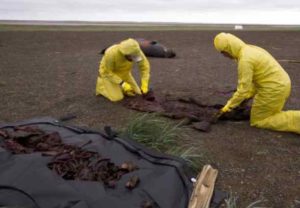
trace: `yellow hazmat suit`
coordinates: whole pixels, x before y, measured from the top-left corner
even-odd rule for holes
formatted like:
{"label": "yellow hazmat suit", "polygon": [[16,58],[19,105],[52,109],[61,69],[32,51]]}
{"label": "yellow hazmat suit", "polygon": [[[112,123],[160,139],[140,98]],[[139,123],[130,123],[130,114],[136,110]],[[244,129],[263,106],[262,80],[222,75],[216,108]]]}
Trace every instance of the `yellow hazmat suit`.
{"label": "yellow hazmat suit", "polygon": [[276,60],[266,51],[259,47],[247,44],[232,34],[226,33],[220,33],[215,37],[214,42],[215,48],[220,52],[224,52],[228,54],[238,62],[238,83],[237,90],[221,111],[223,112],[227,112],[236,107],[244,100],[253,97],[254,98],[251,110],[250,122],[252,126],[280,131],[286,131],[300,134],[300,111],[282,111],[285,103],[290,94],[291,84],[289,76]]}
{"label": "yellow hazmat suit", "polygon": [[[138,42],[133,39],[127,39],[118,44],[113,45],[106,50],[104,55],[100,63],[99,70],[99,74],[97,79],[96,90],[96,95],[101,95],[107,98],[112,101],[118,101],[122,100],[124,96],[123,93],[133,96],[134,95],[148,92],[148,86],[150,74],[150,67],[149,63],[147,59],[141,50],[139,46]],[[134,62],[137,62],[140,71],[141,81],[141,89],[137,84],[131,73],[132,67],[133,69]]]}

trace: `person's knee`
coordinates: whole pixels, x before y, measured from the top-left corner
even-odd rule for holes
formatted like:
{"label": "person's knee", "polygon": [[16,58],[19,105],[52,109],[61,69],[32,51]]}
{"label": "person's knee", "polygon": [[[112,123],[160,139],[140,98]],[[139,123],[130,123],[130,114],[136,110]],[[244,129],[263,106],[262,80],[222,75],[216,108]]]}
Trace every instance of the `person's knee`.
{"label": "person's knee", "polygon": [[125,95],[121,94],[117,96],[113,96],[107,97],[110,101],[115,102],[117,102],[123,100],[124,96]]}
{"label": "person's knee", "polygon": [[121,91],[117,93],[107,93],[104,91],[100,91],[102,92],[96,92],[96,96],[102,96],[113,102],[116,102],[121,101],[124,97],[123,93]]}
{"label": "person's knee", "polygon": [[258,128],[263,126],[264,121],[263,123],[263,121],[267,118],[259,119],[259,118],[252,115],[250,117],[250,126],[254,127],[258,127]]}
{"label": "person's knee", "polygon": [[255,127],[259,127],[259,122],[257,121],[251,121],[250,119],[250,126]]}

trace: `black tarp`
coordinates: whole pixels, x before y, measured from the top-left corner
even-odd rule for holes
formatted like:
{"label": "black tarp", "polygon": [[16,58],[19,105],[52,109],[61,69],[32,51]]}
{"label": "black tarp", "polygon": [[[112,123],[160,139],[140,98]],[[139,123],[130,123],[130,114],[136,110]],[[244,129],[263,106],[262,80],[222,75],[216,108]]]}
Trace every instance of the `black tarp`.
{"label": "black tarp", "polygon": [[[98,152],[102,155],[111,159],[116,164],[120,164],[126,161],[131,161],[138,165],[139,169],[122,176],[115,188],[108,188],[98,181],[65,180],[46,166],[52,158],[43,156],[38,152],[27,154],[12,154],[0,146],[0,206],[38,207],[45,208],[89,207],[120,208],[142,207],[143,202],[148,201],[152,202],[152,207],[171,208],[182,208],[187,207],[189,198],[193,188],[185,168],[184,162],[180,159],[151,151],[131,140],[117,137],[110,137],[103,133],[71,126],[66,126],[55,119],[51,118],[39,118],[13,123],[0,125],[0,130],[8,130],[18,126],[28,126],[37,127],[46,132],[58,132],[65,144],[79,145],[88,140],[93,142],[83,147],[86,150]],[[140,182],[137,187],[132,190],[128,190],[124,185],[133,173],[140,178]],[[0,142],[4,141],[0,134]]]}

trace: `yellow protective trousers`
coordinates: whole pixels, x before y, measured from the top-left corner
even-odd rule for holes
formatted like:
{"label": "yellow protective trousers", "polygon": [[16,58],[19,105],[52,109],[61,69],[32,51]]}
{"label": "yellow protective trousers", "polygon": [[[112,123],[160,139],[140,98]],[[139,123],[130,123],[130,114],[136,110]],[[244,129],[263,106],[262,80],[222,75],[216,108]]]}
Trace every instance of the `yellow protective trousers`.
{"label": "yellow protective trousers", "polygon": [[110,78],[98,76],[97,80],[96,89],[96,95],[101,95],[114,102],[122,100],[124,98],[124,94],[126,94],[128,96],[133,96],[127,91],[131,91],[135,89],[131,86],[137,86],[137,84],[133,77],[131,73],[129,73],[125,76],[124,74],[122,77],[128,84],[129,82],[129,89],[127,89],[123,88],[120,84],[117,84],[110,79]]}
{"label": "yellow protective trousers", "polygon": [[300,134],[300,111],[295,111],[291,110],[287,111],[282,111],[286,101],[290,93],[291,85],[287,83],[287,85],[277,90],[268,91],[266,90],[258,90],[257,94],[254,97],[251,112],[251,116],[250,120],[251,126],[279,131],[293,132]]}
{"label": "yellow protective trousers", "polygon": [[97,80],[96,91],[96,95],[101,95],[114,102],[122,100],[124,97],[122,90],[122,87],[118,84],[116,84],[110,81],[109,79],[100,77],[98,76]]}

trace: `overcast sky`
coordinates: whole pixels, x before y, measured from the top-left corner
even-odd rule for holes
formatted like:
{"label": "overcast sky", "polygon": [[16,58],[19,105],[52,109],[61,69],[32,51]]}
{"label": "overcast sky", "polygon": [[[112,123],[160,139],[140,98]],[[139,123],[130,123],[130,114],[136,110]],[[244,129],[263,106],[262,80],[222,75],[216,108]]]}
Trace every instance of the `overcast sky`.
{"label": "overcast sky", "polygon": [[275,24],[296,24],[300,25],[300,0],[0,0],[0,20],[51,20],[96,21],[125,21],[148,22],[176,22],[199,23],[226,23]]}

